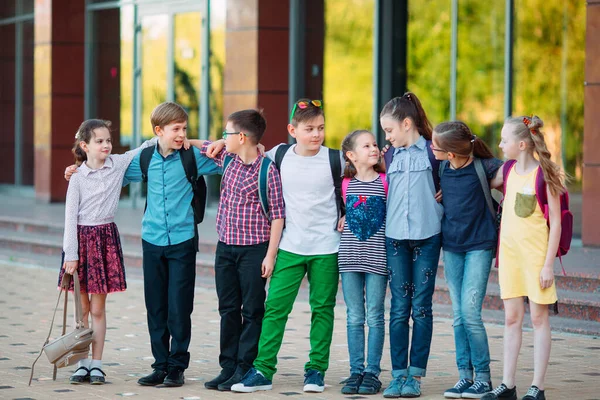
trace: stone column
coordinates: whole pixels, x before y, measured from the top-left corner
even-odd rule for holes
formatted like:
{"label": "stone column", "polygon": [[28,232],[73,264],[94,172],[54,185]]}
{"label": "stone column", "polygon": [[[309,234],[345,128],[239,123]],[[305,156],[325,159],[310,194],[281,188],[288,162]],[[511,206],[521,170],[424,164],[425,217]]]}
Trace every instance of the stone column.
{"label": "stone column", "polygon": [[73,162],[71,151],[74,140],[75,133],[84,116],[84,26],[85,2],[68,0],[35,0],[34,87],[34,101],[35,119],[34,123],[35,169],[34,181],[36,197],[43,202],[63,201],[66,194],[67,183],[63,177],[64,168]]}
{"label": "stone column", "polygon": [[600,213],[597,208],[600,203],[600,77],[600,0],[587,0],[586,48],[585,81],[584,116],[583,179],[582,235],[583,245],[600,246]]}

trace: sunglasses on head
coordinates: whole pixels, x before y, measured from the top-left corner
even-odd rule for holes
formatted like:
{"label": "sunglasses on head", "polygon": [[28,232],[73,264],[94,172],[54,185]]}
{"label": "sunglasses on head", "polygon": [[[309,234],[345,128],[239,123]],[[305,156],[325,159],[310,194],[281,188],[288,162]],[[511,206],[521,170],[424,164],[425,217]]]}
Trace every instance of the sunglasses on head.
{"label": "sunglasses on head", "polygon": [[291,113],[290,120],[290,124],[293,119],[294,116],[297,109],[304,109],[308,108],[311,104],[316,107],[321,108],[322,108],[322,101],[320,100],[300,100],[295,103]]}

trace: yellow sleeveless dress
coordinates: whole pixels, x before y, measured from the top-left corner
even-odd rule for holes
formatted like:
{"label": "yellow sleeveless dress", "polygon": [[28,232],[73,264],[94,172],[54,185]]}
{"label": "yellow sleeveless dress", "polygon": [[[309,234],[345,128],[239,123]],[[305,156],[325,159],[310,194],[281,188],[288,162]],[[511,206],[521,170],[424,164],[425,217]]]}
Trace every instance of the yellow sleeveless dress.
{"label": "yellow sleeveless dress", "polygon": [[556,289],[554,283],[549,288],[542,290],[540,284],[540,274],[545,262],[549,236],[549,228],[535,196],[535,181],[539,166],[526,175],[518,175],[515,163],[508,177],[502,215],[500,236],[499,259],[499,281],[502,299],[507,299],[526,296],[532,301],[538,304],[553,304],[557,302]]}

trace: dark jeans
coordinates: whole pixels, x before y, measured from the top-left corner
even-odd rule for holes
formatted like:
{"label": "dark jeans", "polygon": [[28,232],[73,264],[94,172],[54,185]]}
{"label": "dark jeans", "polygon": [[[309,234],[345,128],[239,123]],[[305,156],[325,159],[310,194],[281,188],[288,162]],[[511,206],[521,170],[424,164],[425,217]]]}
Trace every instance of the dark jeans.
{"label": "dark jeans", "polygon": [[[432,307],[432,298],[435,287],[435,282],[441,247],[441,234],[422,240],[397,240],[386,238],[386,247],[389,272],[389,286],[392,294],[390,316],[390,338],[392,369],[393,378],[410,375],[417,376],[425,376],[430,350],[433,326]],[[407,369],[408,363],[409,337],[409,319],[412,314],[413,326],[410,347],[410,368]]]}
{"label": "dark jeans", "polygon": [[152,368],[166,371],[170,368],[176,367],[186,369],[189,364],[190,355],[188,349],[191,337],[191,316],[193,309],[194,292],[196,271],[196,253],[194,243],[194,238],[179,244],[166,246],[156,246],[142,240],[143,254],[144,291],[152,353],[155,359]]}
{"label": "dark jeans", "polygon": [[222,242],[218,242],[216,251],[215,268],[216,289],[218,297],[218,308],[221,319],[220,332],[220,352],[219,361],[221,368],[232,371],[239,367],[245,371],[251,368],[258,352],[258,342],[260,337],[264,313],[266,279],[261,277],[262,262],[266,255],[269,242],[246,246],[228,245]]}

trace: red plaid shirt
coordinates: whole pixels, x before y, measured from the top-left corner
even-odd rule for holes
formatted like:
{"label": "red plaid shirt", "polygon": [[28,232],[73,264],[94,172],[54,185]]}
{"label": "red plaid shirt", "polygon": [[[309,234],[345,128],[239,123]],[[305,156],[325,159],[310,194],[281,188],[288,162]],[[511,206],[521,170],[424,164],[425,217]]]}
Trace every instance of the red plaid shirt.
{"label": "red plaid shirt", "polygon": [[[270,222],[264,214],[260,202],[258,188],[260,164],[263,156],[259,155],[255,161],[250,164],[244,164],[237,155],[228,153],[224,149],[213,161],[222,168],[225,155],[234,157],[222,178],[221,189],[216,222],[219,240],[229,245],[252,245],[265,242],[270,240]],[[269,211],[271,220],[285,218],[285,209],[280,175],[273,163],[269,168],[268,175],[268,197]],[[206,155],[208,145],[212,142],[205,141],[201,149],[201,154]]]}

